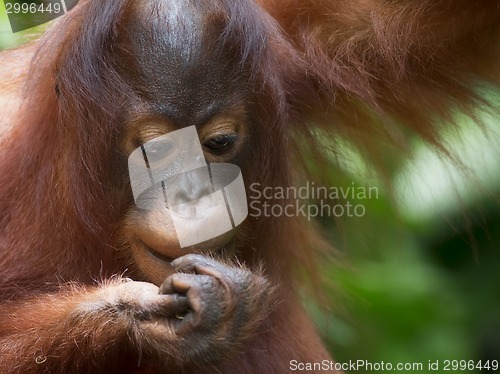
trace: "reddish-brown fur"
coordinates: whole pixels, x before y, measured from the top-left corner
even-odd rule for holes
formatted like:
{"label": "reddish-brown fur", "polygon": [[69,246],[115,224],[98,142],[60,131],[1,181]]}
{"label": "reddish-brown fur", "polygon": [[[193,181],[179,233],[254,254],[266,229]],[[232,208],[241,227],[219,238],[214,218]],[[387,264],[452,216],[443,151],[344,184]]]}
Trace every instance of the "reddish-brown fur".
{"label": "reddish-brown fur", "polygon": [[[247,234],[240,239],[240,260],[256,274],[263,262],[265,275],[275,287],[275,308],[261,319],[257,305],[251,330],[234,350],[215,353],[226,358],[197,368],[171,356],[176,349],[148,348],[148,336],[134,336],[127,320],[100,308],[103,293],[121,286],[120,276],[148,281],[129,258],[122,242],[121,216],[131,202],[131,195],[117,193],[111,186],[127,182],[126,172],[117,167],[118,151],[109,147],[119,138],[120,110],[131,89],[112,66],[124,21],[134,9],[130,1],[80,1],[79,6],[58,22],[42,41],[2,55],[3,105],[14,109],[7,120],[2,120],[0,180],[0,372],[4,373],[66,372],[156,372],[163,353],[173,372],[278,373],[287,372],[290,360],[313,362],[329,358],[298,300],[296,274],[299,266],[314,274],[319,244],[311,228],[296,220],[266,219],[249,221]],[[222,19],[227,42],[239,46],[241,59],[250,66],[255,86],[256,115],[260,123],[258,152],[253,152],[247,177],[268,186],[286,186],[293,183],[295,165],[293,135],[308,135],[318,128],[348,137],[374,157],[380,141],[397,140],[403,125],[438,146],[438,125],[458,108],[469,114],[484,100],[474,90],[482,82],[499,85],[500,77],[496,51],[500,26],[500,1],[430,0],[416,2],[361,0],[302,0],[212,1],[214,14]],[[21,109],[16,89],[25,84]],[[213,30],[214,42],[221,36]],[[30,72],[24,71],[30,59]]]}

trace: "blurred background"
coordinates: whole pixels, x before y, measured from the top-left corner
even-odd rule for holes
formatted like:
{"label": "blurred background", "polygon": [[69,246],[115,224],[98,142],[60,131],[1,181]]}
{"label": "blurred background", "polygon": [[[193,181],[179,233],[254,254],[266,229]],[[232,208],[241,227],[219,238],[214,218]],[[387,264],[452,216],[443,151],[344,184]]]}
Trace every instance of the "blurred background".
{"label": "blurred background", "polygon": [[[409,160],[396,152],[385,155],[384,184],[370,163],[348,142],[337,139],[331,145],[336,151],[327,179],[334,181],[335,186],[378,187],[378,198],[350,202],[364,205],[366,214],[362,217],[344,218],[339,223],[326,218],[320,221],[323,230],[338,250],[338,261],[326,265],[323,270],[334,286],[325,291],[333,306],[330,311],[315,307],[306,296],[305,301],[336,361],[365,360],[375,363],[424,363],[441,361],[440,372],[446,373],[442,366],[444,360],[500,360],[500,119],[484,110],[481,116],[483,127],[479,127],[466,118],[457,116],[456,121],[461,124],[460,130],[443,134],[455,158],[453,163],[415,138],[408,144],[413,155]],[[13,48],[42,32],[46,25],[13,35],[2,2],[0,6],[0,49]],[[485,92],[492,101],[500,102],[499,92]],[[364,370],[368,374],[376,371]]]}
{"label": "blurred background", "polygon": [[[443,367],[444,360],[473,360],[477,363],[500,359],[500,118],[485,111],[481,114],[482,128],[467,118],[456,116],[461,129],[443,134],[454,161],[416,139],[410,142],[411,158],[404,158],[396,152],[386,157],[383,184],[379,174],[372,171],[377,167],[362,158],[355,148],[347,143],[335,161],[329,177],[337,185],[378,186],[379,199],[365,199],[350,202],[365,205],[366,215],[359,218],[342,218],[340,224],[322,220],[322,227],[338,250],[338,262],[324,269],[328,278],[333,280],[333,288],[328,291],[333,307],[333,312],[321,313],[312,308],[328,346],[338,362],[361,359],[372,362],[415,363],[441,362],[439,372],[446,373]],[[492,100],[499,102],[498,93],[485,93]],[[481,372],[467,369],[452,372]],[[366,370],[365,373],[381,372]]]}

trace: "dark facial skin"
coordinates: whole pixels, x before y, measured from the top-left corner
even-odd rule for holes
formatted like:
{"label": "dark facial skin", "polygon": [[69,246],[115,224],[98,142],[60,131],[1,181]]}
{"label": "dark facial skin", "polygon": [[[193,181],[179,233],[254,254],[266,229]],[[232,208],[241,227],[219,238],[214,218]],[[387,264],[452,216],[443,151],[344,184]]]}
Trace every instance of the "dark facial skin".
{"label": "dark facial skin", "polygon": [[[201,14],[185,5],[170,4],[171,8],[156,10],[165,14],[161,22],[149,21],[148,14],[155,9],[142,9],[131,22],[128,44],[131,53],[120,57],[122,71],[126,79],[132,82],[136,96],[128,103],[121,143],[123,153],[128,157],[134,150],[152,139],[189,126],[195,126],[207,163],[232,163],[241,167],[244,179],[251,135],[247,111],[249,84],[245,73],[238,64],[233,64],[228,51],[215,51],[202,44],[208,35],[200,28],[203,23]],[[232,251],[235,238],[233,231],[192,247],[181,248],[170,216],[162,209],[142,209],[134,205],[128,209],[121,225],[135,266],[146,280],[160,286],[157,292],[146,287],[138,287],[136,282],[125,283],[117,288],[118,298],[128,300],[149,299],[140,305],[137,319],[141,320],[143,315],[149,316],[139,323],[157,346],[182,335],[189,346],[180,350],[187,361],[202,359],[217,359],[218,352],[226,352],[244,336],[255,321],[261,320],[259,313],[248,309],[273,304],[266,301],[268,286],[264,277],[240,266],[235,266],[225,260]],[[198,181],[194,178],[187,187],[196,191]],[[228,347],[219,347],[222,340]]]}
{"label": "dark facial skin", "polygon": [[[196,126],[207,162],[221,162],[238,164],[243,170],[250,137],[250,127],[247,115],[245,74],[237,64],[230,63],[231,57],[226,50],[215,51],[203,41],[209,38],[203,28],[204,14],[185,2],[179,4],[173,3],[168,4],[141,6],[131,23],[128,43],[132,45],[132,53],[122,59],[124,74],[134,77],[133,84],[137,95],[127,107],[128,111],[125,115],[125,131],[122,141],[122,147],[127,157],[134,149],[155,138],[188,126]],[[219,254],[223,251],[230,252],[233,233],[231,232],[191,248],[180,248],[171,218],[161,210],[144,210],[134,206],[129,209],[124,223],[135,263],[148,279],[160,285],[173,271],[169,261],[186,254],[195,252]],[[157,12],[164,14],[160,21],[151,21],[151,15]]]}

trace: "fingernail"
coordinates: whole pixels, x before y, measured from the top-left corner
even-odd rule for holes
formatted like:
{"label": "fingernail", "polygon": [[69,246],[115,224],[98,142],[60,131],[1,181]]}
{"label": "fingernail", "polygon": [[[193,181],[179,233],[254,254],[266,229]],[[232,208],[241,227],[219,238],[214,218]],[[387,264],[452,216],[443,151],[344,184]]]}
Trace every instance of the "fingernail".
{"label": "fingernail", "polygon": [[173,267],[176,267],[177,266],[182,262],[182,258],[178,258],[174,260],[169,264]]}

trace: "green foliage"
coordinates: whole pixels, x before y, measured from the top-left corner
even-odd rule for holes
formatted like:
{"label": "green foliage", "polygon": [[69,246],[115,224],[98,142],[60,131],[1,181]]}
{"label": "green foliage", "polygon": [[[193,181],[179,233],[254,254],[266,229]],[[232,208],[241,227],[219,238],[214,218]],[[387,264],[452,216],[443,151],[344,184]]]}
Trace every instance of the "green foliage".
{"label": "green foliage", "polygon": [[4,1],[0,1],[0,50],[9,49],[14,48],[33,39],[35,37],[39,35],[47,28],[47,24],[42,25],[25,31],[14,33],[12,31],[7,14],[5,9],[5,5]]}
{"label": "green foliage", "polygon": [[[341,219],[343,241],[337,239],[337,231],[328,220],[322,220],[326,231],[336,233],[332,236],[346,261],[341,265],[331,265],[324,271],[336,286],[330,293],[332,305],[341,305],[330,314],[316,310],[312,311],[337,362],[362,359],[375,363],[423,363],[425,373],[429,361],[441,360],[438,372],[447,373],[443,368],[444,360],[500,360],[500,271],[500,213],[497,195],[500,184],[500,150],[496,128],[499,119],[483,115],[485,127],[481,129],[462,119],[463,127],[458,133],[446,135],[455,158],[452,163],[434,155],[432,150],[417,141],[414,145],[415,156],[410,163],[396,163],[389,173],[394,190],[389,192],[380,186],[381,195],[379,199],[362,201],[367,213],[363,218]],[[356,164],[334,170],[329,178],[342,184],[352,180],[361,185],[374,183],[373,179],[359,171],[371,169],[369,162],[358,159]],[[366,370],[365,373],[381,372]]]}

